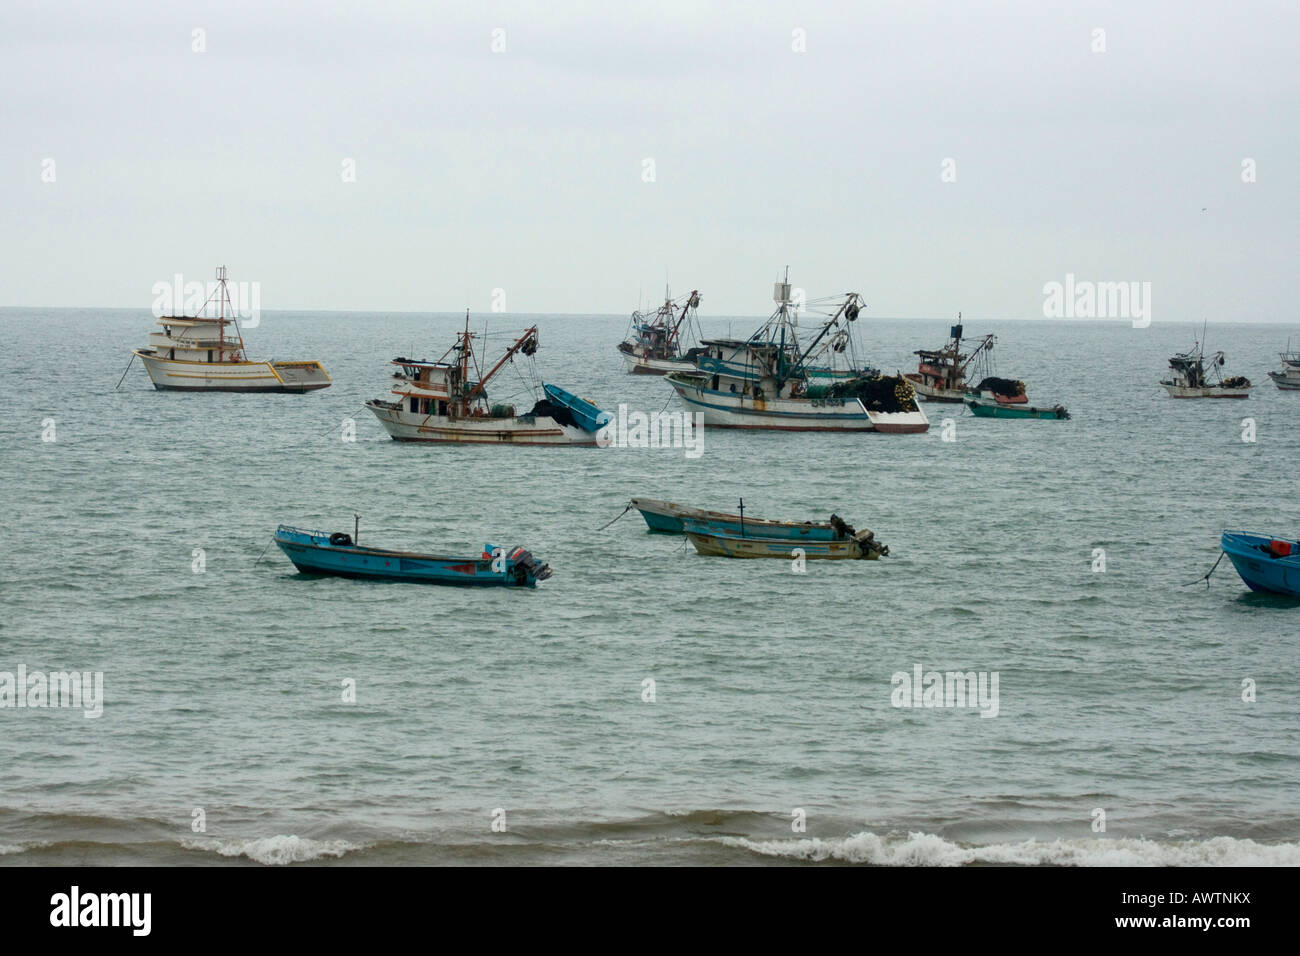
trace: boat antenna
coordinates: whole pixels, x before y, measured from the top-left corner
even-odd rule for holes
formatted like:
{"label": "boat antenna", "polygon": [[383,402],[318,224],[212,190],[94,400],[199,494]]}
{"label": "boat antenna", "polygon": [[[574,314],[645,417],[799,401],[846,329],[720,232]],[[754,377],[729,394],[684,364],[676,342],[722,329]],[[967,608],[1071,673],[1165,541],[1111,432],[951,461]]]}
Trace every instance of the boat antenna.
{"label": "boat antenna", "polygon": [[744,528],[744,511],[743,496],[739,500],[740,521],[741,535],[742,539],[745,535]]}
{"label": "boat antenna", "polygon": [[354,531],[353,540],[354,544],[359,544],[359,513],[354,513]]}

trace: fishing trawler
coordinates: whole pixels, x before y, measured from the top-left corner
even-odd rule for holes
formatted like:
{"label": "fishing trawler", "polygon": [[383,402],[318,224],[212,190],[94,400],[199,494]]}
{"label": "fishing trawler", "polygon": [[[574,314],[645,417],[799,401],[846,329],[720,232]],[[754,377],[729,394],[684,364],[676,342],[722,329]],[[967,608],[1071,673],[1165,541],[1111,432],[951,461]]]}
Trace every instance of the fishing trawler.
{"label": "fishing trawler", "polygon": [[664,303],[653,316],[647,316],[638,310],[632,314],[628,338],[617,346],[628,368],[629,373],[638,374],[663,375],[670,371],[693,369],[698,346],[682,347],[689,340],[699,341],[696,314],[700,301],[700,294],[697,289],[675,301],[666,289]]}
{"label": "fishing trawler", "polygon": [[1280,390],[1300,390],[1300,351],[1292,351],[1288,340],[1288,346],[1286,351],[1279,353],[1283,366],[1282,371],[1271,371],[1267,374]]}
{"label": "fishing trawler", "polygon": [[914,353],[919,357],[918,372],[904,375],[923,399],[936,402],[961,403],[966,397],[968,375],[988,377],[990,369],[989,357],[995,342],[995,336],[991,334],[982,337],[971,352],[964,355],[961,351],[963,328],[959,312],[959,323],[950,328],[950,340],[943,348],[936,350],[918,350]]}
{"label": "fishing trawler", "polygon": [[530,390],[540,383],[540,394],[529,412],[520,415],[513,403],[489,403],[487,386],[501,370],[519,355],[531,360],[539,345],[537,326],[525,330],[486,373],[480,372],[467,312],[465,330],[457,334],[457,341],[437,362],[395,357],[392,390],[395,400],[370,400],[366,404],[395,441],[444,442],[521,445],[597,445],[597,431],[613,416],[560,387],[542,382],[531,369]]}
{"label": "fishing trawler", "polygon": [[842,342],[847,353],[853,325],[863,308],[861,296],[854,292],[809,303],[807,307],[829,317],[806,347],[801,346],[791,306],[791,287],[787,279],[775,284],[773,299],[779,307],[749,339],[706,339],[701,343],[703,350],[696,358],[696,371],[671,371],[666,378],[687,410],[702,414],[704,423],[713,427],[829,431],[878,431],[884,433],[914,433],[927,431],[930,422],[916,403],[912,385],[900,376],[888,377],[869,369],[838,380],[818,381],[809,370],[810,357],[824,353],[825,343]]}
{"label": "fishing trawler", "polygon": [[1201,341],[1195,342],[1192,349],[1169,358],[1169,365],[1173,372],[1171,378],[1160,383],[1173,398],[1247,398],[1253,386],[1245,376],[1222,377],[1222,366],[1226,363],[1224,354],[1221,350],[1206,358],[1203,343],[1204,329]]}
{"label": "fishing trawler", "polygon": [[[319,361],[250,361],[247,357],[236,313],[232,306],[227,286],[227,268],[223,266],[216,270],[217,287],[194,316],[162,316],[156,321],[163,331],[150,333],[148,347],[133,350],[133,356],[141,359],[155,388],[164,390],[227,392],[266,392],[299,393],[326,388],[331,385],[331,378]],[[208,315],[210,307],[215,307],[217,315]]]}

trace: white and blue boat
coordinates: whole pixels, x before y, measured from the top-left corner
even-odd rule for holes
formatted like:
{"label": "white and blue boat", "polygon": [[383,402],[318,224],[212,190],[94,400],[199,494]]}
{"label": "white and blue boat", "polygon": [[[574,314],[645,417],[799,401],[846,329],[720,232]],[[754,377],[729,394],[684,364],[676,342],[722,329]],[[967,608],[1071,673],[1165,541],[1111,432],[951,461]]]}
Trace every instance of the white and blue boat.
{"label": "white and blue boat", "polygon": [[1254,591],[1278,594],[1300,599],[1300,541],[1255,533],[1224,530],[1221,539],[1221,549],[1229,558],[1245,584]]}
{"label": "white and blue boat", "polygon": [[489,401],[488,387],[496,375],[518,356],[531,361],[540,343],[536,325],[526,330],[491,368],[481,369],[474,350],[467,313],[465,330],[437,362],[400,357],[394,359],[390,400],[373,399],[365,403],[394,440],[406,442],[447,442],[504,445],[598,445],[597,432],[612,416],[559,386],[543,383],[541,395],[529,411],[522,413],[511,403]]}
{"label": "white and blue boat", "polygon": [[411,552],[361,546],[348,533],[307,530],[281,525],[276,530],[274,541],[301,573],[313,575],[329,575],[353,578],[469,586],[532,587],[551,576],[550,566],[537,561],[530,552],[520,547],[506,550],[488,544],[478,556],[467,557]]}

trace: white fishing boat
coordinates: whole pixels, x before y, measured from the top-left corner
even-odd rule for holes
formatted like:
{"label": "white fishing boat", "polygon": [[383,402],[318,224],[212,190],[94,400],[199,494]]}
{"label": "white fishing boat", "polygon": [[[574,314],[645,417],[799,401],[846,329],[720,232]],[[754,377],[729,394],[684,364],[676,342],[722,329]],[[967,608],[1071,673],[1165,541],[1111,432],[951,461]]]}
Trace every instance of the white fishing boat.
{"label": "white fishing boat", "polygon": [[630,372],[636,374],[662,375],[674,370],[689,370],[695,367],[694,357],[699,347],[688,343],[698,340],[696,314],[700,301],[700,294],[697,289],[675,301],[666,289],[664,304],[650,317],[637,310],[632,314],[628,338],[617,346]]}
{"label": "white fishing boat", "polygon": [[918,355],[918,371],[904,376],[913,386],[918,394],[928,401],[958,403],[965,402],[968,378],[987,377],[991,370],[990,356],[996,337],[991,334],[983,336],[968,354],[961,351],[963,328],[959,312],[959,323],[950,329],[950,340],[943,348],[935,350],[917,350],[914,354]]}
{"label": "white fishing boat", "polygon": [[871,369],[838,380],[819,378],[809,371],[812,356],[826,355],[826,343],[845,342],[842,349],[831,348],[829,355],[847,352],[853,326],[863,306],[857,292],[809,303],[806,308],[823,311],[828,318],[806,347],[801,346],[791,310],[791,287],[787,280],[775,284],[776,311],[748,340],[708,339],[702,342],[703,351],[696,358],[697,370],[673,372],[665,377],[687,409],[701,414],[706,425],[717,427],[812,431],[878,431],[884,433],[914,433],[928,431],[929,421],[916,402],[913,387],[901,376],[883,376]]}
{"label": "white fishing boat", "polygon": [[1288,340],[1288,346],[1286,351],[1279,353],[1283,366],[1282,370],[1267,373],[1280,390],[1300,390],[1300,352],[1292,351]]}
{"label": "white fishing boat", "polygon": [[[331,379],[320,361],[250,361],[247,357],[237,317],[227,290],[227,268],[223,266],[216,270],[217,287],[195,316],[162,316],[156,321],[163,331],[150,333],[148,347],[133,350],[133,356],[141,359],[155,388],[162,390],[228,392],[265,392],[298,393],[330,387]],[[215,307],[217,315],[208,315],[209,307]]]}
{"label": "white fishing boat", "polygon": [[1226,378],[1222,377],[1222,368],[1225,363],[1224,353],[1219,351],[1206,358],[1202,342],[1197,340],[1191,350],[1177,354],[1168,360],[1173,373],[1170,379],[1160,381],[1170,396],[1177,398],[1226,398],[1243,399],[1248,397],[1253,386],[1247,378],[1240,376]]}
{"label": "white fishing boat", "polygon": [[434,362],[400,357],[393,360],[392,400],[372,400],[365,403],[394,440],[413,442],[452,442],[503,445],[597,445],[597,431],[612,417],[589,402],[557,386],[541,382],[533,372],[532,383],[540,383],[539,398],[527,413],[520,414],[512,403],[489,403],[487,386],[502,369],[519,355],[531,360],[538,347],[538,327],[527,328],[490,370],[481,373],[474,351],[467,312],[465,330],[457,334],[457,343]]}

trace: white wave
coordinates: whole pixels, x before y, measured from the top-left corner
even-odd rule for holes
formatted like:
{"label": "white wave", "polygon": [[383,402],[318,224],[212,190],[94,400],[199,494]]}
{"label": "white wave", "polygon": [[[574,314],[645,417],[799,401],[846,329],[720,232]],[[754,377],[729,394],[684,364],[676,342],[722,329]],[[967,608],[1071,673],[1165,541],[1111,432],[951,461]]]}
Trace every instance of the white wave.
{"label": "white wave", "polygon": [[854,863],[899,866],[957,866],[975,864],[1007,865],[1110,866],[1300,866],[1300,843],[1260,844],[1252,840],[1218,837],[1200,841],[1164,842],[1139,838],[1060,839],[1050,842],[1028,841],[977,846],[958,844],[932,834],[913,832],[905,838],[881,837],[868,831],[842,839],[757,841],[744,838],[723,838],[722,842],[764,855],[814,861],[836,860]]}
{"label": "white wave", "polygon": [[244,856],[256,862],[268,865],[282,865],[299,862],[306,862],[325,857],[340,857],[349,852],[364,849],[363,845],[355,844],[340,840],[314,840],[293,835],[278,835],[270,837],[223,842],[216,840],[192,840],[182,841],[182,846],[187,849],[213,851],[224,857]]}
{"label": "white wave", "polygon": [[17,845],[0,844],[0,855],[12,854],[25,852],[26,847]]}

